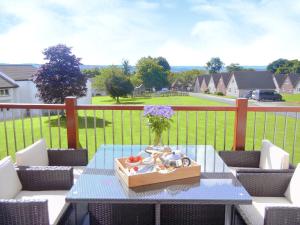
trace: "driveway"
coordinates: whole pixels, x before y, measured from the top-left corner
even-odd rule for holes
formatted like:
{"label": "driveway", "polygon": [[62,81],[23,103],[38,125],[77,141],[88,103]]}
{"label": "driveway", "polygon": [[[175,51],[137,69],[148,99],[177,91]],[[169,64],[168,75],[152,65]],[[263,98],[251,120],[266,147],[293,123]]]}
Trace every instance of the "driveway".
{"label": "driveway", "polygon": [[[225,97],[212,95],[199,93],[190,93],[190,96],[201,98],[227,104],[231,105],[235,105],[235,99],[227,98]],[[249,100],[248,103],[249,105],[254,106],[296,106],[294,105],[290,105],[284,102],[258,102],[254,100]],[[296,118],[296,113],[292,112],[290,112],[286,115],[293,118]],[[283,113],[277,113],[284,116],[286,116],[285,115],[284,111]],[[297,116],[300,118],[300,115]]]}

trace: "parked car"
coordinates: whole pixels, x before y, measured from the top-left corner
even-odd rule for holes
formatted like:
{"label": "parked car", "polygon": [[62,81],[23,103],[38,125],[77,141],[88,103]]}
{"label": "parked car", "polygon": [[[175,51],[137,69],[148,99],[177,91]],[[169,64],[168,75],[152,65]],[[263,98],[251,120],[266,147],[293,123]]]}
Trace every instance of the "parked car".
{"label": "parked car", "polygon": [[280,94],[273,90],[261,90],[257,89],[252,92],[252,99],[259,101],[282,101],[282,96]]}
{"label": "parked car", "polygon": [[253,99],[252,98],[253,91],[252,90],[248,92],[245,96],[245,98],[249,99]]}

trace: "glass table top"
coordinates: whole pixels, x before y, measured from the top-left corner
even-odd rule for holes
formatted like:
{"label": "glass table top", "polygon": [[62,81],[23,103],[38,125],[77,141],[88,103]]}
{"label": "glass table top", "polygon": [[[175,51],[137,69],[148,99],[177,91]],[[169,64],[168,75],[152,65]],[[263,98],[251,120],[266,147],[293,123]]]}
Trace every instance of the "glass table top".
{"label": "glass table top", "polygon": [[85,170],[68,194],[66,200],[69,202],[105,202],[109,203],[130,202],[154,202],[166,203],[168,202],[210,204],[247,204],[251,203],[251,198],[244,188],[232,174],[219,156],[214,150],[212,146],[206,146],[202,145],[194,146],[171,146],[174,150],[178,149],[185,153],[192,159],[198,162],[201,166],[201,178],[191,178],[168,182],[143,186],[134,188],[128,188],[119,178],[115,173],[114,168],[114,159],[137,154],[147,146],[133,145],[102,145],[95,154]]}

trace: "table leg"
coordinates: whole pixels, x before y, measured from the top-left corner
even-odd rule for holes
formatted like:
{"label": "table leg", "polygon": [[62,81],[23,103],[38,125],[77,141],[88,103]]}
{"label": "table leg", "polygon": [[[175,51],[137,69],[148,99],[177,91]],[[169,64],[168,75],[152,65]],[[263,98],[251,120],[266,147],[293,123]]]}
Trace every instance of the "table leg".
{"label": "table leg", "polygon": [[225,221],[224,225],[232,225],[232,205],[225,205]]}
{"label": "table leg", "polygon": [[158,203],[156,204],[155,205],[155,225],[160,225],[160,204]]}
{"label": "table leg", "polygon": [[74,204],[75,215],[73,216],[75,217],[74,220],[75,220],[73,224],[77,225],[81,225],[83,222],[88,212],[88,205],[83,203],[82,204],[76,203],[78,204]]}

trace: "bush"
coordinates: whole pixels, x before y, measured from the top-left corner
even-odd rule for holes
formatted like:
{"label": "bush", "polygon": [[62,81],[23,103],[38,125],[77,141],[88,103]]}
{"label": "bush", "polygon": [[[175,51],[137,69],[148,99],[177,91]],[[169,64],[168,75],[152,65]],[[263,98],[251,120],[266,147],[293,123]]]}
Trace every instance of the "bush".
{"label": "bush", "polygon": [[209,89],[207,89],[203,92],[206,94],[210,94],[210,93]]}
{"label": "bush", "polygon": [[224,96],[224,93],[220,92],[215,93],[219,96]]}

